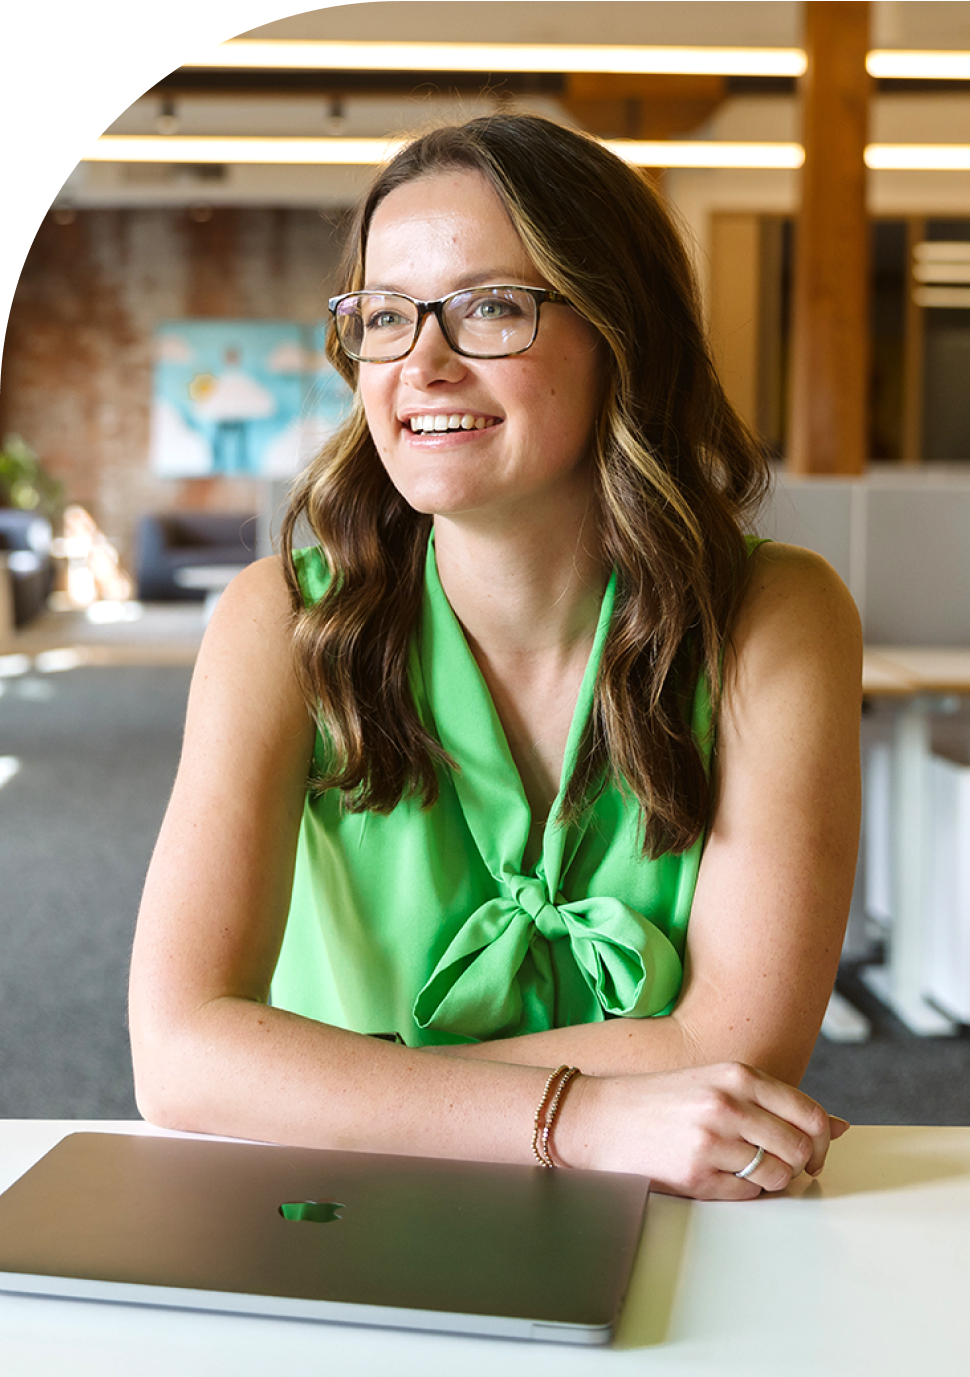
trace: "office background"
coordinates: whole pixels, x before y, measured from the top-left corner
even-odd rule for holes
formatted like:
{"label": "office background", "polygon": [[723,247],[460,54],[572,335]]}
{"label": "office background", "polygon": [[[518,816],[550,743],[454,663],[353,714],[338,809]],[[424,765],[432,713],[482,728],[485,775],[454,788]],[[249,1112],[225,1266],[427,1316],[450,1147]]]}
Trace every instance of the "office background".
{"label": "office background", "polygon": [[[152,347],[162,320],[316,323],[330,289],[344,214],[369,176],[368,167],[206,163],[174,155],[169,162],[81,161],[69,174],[36,232],[13,302],[3,353],[0,434],[22,435],[136,578],[138,525],[146,515],[189,513],[253,516],[266,539],[282,492],[246,475],[163,478],[151,464]],[[780,497],[768,517],[779,531],[821,546],[870,608],[889,606],[874,632],[881,641],[963,639],[960,573],[970,561],[970,529],[961,516],[970,450],[970,314],[960,294],[970,256],[970,177],[965,170],[871,170],[865,175],[866,241],[865,472],[823,479],[791,475],[793,316],[803,173],[793,168],[655,167],[654,171],[693,239],[720,366],[735,403],[766,436],[780,463]],[[198,611],[192,604],[98,625],[63,607],[9,634],[0,684],[0,757],[19,764],[0,791],[0,865],[5,956],[0,975],[0,1111],[7,1115],[118,1115],[132,1110],[124,1035],[124,973],[140,882],[174,770]],[[598,76],[565,72],[472,75],[422,70],[228,73],[188,66],[174,71],[106,123],[108,135],[378,137],[508,104],[569,120],[607,138],[676,139],[702,144],[797,144],[802,137],[806,82],[795,76]],[[270,22],[249,37],[282,40],[436,41],[801,48],[808,9],[865,12],[871,49],[970,51],[969,4],[627,3],[587,3],[384,3],[337,6]],[[968,1122],[970,1091],[965,1038],[913,1038],[859,986],[850,963],[845,986],[876,1023],[866,1045],[821,1044],[806,1088],[868,1121]],[[911,607],[871,572],[859,583],[857,502],[837,511],[850,481],[874,510],[895,498],[904,535],[926,493],[951,515],[950,564],[900,579]],[[868,143],[970,146],[970,79],[923,77],[867,82]],[[62,648],[69,625],[75,668],[42,657]],[[859,936],[857,956],[879,954],[877,931]],[[926,262],[942,262],[948,277],[925,281]]]}

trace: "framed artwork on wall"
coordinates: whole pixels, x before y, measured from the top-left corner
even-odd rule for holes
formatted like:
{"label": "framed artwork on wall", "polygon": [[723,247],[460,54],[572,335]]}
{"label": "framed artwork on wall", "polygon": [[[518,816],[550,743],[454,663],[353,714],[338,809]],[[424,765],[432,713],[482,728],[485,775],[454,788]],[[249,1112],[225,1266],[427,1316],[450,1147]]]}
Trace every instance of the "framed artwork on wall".
{"label": "framed artwork on wall", "polygon": [[285,321],[180,320],[161,322],[155,327],[151,435],[151,468],[157,477],[181,478],[218,476],[275,479],[290,479],[307,463],[348,412],[351,392],[324,357],[325,325]]}

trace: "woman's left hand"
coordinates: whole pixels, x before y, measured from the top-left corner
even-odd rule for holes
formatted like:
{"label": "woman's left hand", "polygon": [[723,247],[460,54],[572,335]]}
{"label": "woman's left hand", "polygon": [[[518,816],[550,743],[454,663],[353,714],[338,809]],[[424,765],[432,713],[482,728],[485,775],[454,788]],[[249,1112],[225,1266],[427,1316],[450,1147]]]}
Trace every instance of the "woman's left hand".
{"label": "woman's left hand", "polygon": [[555,1125],[554,1154],[563,1165],[650,1175],[656,1190],[701,1199],[738,1200],[783,1190],[802,1170],[815,1177],[823,1168],[830,1143],[849,1127],[845,1120],[831,1117],[805,1094],[756,1069],[736,1063],[625,1077],[582,1077],[572,1082]]}

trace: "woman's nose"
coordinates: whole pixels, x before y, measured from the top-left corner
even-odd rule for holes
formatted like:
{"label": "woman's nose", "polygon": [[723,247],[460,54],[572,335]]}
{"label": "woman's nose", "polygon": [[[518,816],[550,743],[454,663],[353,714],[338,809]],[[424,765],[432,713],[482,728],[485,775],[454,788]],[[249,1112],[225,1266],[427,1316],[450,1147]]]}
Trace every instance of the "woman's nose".
{"label": "woman's nose", "polygon": [[402,379],[425,383],[438,378],[451,381],[462,375],[465,369],[464,361],[450,346],[434,313],[429,311],[420,323],[417,338],[411,351],[402,362]]}

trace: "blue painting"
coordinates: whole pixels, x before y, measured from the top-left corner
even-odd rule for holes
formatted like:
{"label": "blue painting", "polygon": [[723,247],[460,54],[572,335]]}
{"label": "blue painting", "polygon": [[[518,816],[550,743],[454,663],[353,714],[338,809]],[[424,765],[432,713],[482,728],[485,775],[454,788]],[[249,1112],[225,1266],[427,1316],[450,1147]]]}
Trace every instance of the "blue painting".
{"label": "blue painting", "polygon": [[151,467],[156,476],[175,478],[221,476],[290,479],[308,462],[347,414],[351,392],[323,355],[326,326],[293,322],[210,320],[182,320],[156,325],[151,436]]}

